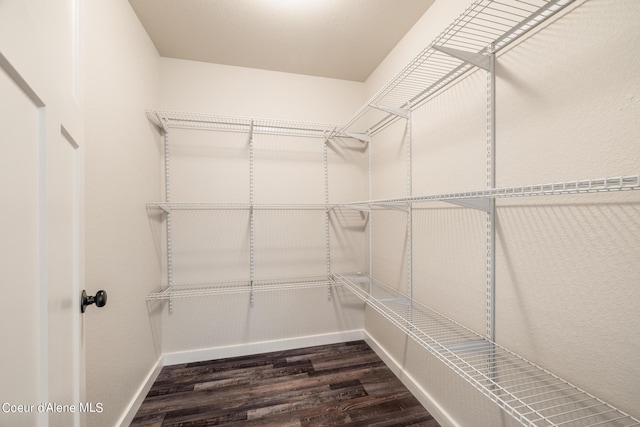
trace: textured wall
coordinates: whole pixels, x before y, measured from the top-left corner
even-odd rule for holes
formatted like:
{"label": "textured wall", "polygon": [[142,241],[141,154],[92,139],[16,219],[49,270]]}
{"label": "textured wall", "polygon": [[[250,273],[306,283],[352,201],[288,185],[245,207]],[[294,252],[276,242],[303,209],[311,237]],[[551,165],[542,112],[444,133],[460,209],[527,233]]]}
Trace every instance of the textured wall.
{"label": "textured wall", "polygon": [[[640,293],[637,285],[640,269],[635,260],[640,252],[640,194],[633,192],[564,197],[546,197],[533,200],[503,200],[497,206],[497,339],[509,347],[583,388],[638,416],[640,367],[634,361],[640,353],[640,343],[634,338],[640,324],[637,308],[640,301]],[[640,55],[635,47],[640,43],[640,31],[634,18],[640,15],[639,2],[598,0],[584,3],[560,20],[502,55],[498,63],[498,103],[497,186],[534,182],[549,182],[637,174],[640,163],[640,79]]]}

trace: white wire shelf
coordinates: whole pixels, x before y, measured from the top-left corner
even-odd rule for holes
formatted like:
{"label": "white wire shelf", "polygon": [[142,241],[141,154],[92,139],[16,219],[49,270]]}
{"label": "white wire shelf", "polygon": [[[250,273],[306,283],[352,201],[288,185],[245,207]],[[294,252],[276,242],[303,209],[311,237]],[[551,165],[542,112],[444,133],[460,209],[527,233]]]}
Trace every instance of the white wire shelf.
{"label": "white wire shelf", "polygon": [[207,130],[230,131],[246,133],[252,132],[256,134],[271,134],[308,137],[323,138],[333,137],[336,133],[337,125],[329,124],[306,122],[287,121],[271,119],[210,115],[198,113],[155,110],[146,110],[147,117],[156,125],[165,131],[171,128],[177,128]]}
{"label": "white wire shelf", "polygon": [[[342,129],[371,134],[376,133],[398,118],[398,115],[379,113],[373,120],[374,125],[363,129],[369,122],[361,121],[365,114],[379,107],[407,110],[415,109],[427,98],[453,81],[474,67],[483,60],[480,56],[488,52],[491,44],[495,53],[572,2],[574,0],[477,0],[440,34],[403,69],[354,114]],[[451,48],[466,58],[460,59],[460,55],[451,56]]]}
{"label": "white wire shelf", "polygon": [[405,333],[430,353],[507,412],[522,425],[533,427],[553,426],[574,427],[593,427],[598,426],[621,427],[640,426],[640,421],[608,404],[587,392],[561,379],[555,375],[481,336],[441,314],[409,298],[397,291],[375,280],[361,274],[345,275],[335,274],[334,278],[361,299],[373,309]]}
{"label": "white wire shelf", "polygon": [[319,288],[333,287],[337,285],[333,279],[326,276],[307,276],[303,277],[260,280],[254,280],[252,285],[250,280],[240,281],[214,282],[206,283],[177,284],[163,287],[145,297],[147,301],[162,300],[167,300],[179,298],[190,298],[210,296],[228,295],[257,292],[276,291],[286,291]]}
{"label": "white wire shelf", "polygon": [[424,195],[331,204],[279,203],[211,202],[155,202],[147,203],[147,208],[158,208],[168,212],[176,210],[245,210],[249,209],[260,210],[329,210],[337,208],[347,208],[369,213],[371,208],[376,206],[404,211],[406,211],[406,204],[429,202],[519,197],[563,195],[640,190],[640,175],[623,176],[569,181],[541,184],[535,184],[462,192]]}
{"label": "white wire shelf", "polygon": [[563,195],[640,190],[640,175],[623,176],[581,180],[539,184],[523,185],[465,192],[449,193],[430,195],[411,196],[344,203],[336,206],[345,207],[354,206],[361,207],[365,205],[370,206],[388,206],[401,203],[409,204],[413,203],[462,200],[469,199],[482,199],[539,196]]}
{"label": "white wire shelf", "polygon": [[325,210],[331,207],[331,205],[322,204],[292,203],[259,203],[229,202],[173,202],[169,203],[165,202],[151,202],[146,204],[148,208],[158,208],[168,212],[179,210],[247,210],[251,209],[258,210]]}

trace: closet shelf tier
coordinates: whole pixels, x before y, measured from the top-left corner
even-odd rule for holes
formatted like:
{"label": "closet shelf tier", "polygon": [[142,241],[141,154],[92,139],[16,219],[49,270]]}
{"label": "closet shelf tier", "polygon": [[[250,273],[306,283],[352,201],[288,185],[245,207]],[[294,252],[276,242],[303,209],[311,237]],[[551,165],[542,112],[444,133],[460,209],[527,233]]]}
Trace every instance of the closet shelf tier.
{"label": "closet shelf tier", "polygon": [[362,211],[369,211],[372,206],[403,209],[403,205],[422,202],[451,201],[470,199],[482,199],[539,196],[562,195],[640,190],[640,175],[623,176],[589,179],[541,184],[522,185],[464,192],[370,200],[364,201],[329,204],[277,203],[209,202],[175,202],[171,203],[163,202],[154,202],[146,204],[150,208],[158,208],[168,212],[176,210],[244,210],[248,209],[263,210],[323,210],[339,208],[347,208]]}
{"label": "closet shelf tier", "polygon": [[370,307],[401,330],[418,344],[498,405],[524,426],[536,427],[549,426],[585,427],[592,426],[628,427],[640,425],[640,421],[606,403],[585,391],[571,384],[435,311],[407,297],[401,293],[367,276],[356,274],[345,275],[335,274],[334,279],[361,299]]}
{"label": "closet shelf tier", "polygon": [[403,204],[442,201],[451,201],[469,199],[479,199],[502,198],[536,196],[564,195],[639,190],[640,186],[640,175],[623,176],[569,181],[541,184],[523,185],[465,192],[449,193],[430,195],[412,196],[345,203],[340,205],[344,207],[370,205],[389,206]]}
{"label": "closet shelf tier", "polygon": [[178,298],[189,298],[209,296],[224,295],[271,291],[286,291],[317,288],[324,288],[337,285],[332,278],[326,276],[309,276],[293,278],[287,278],[263,280],[246,281],[235,281],[204,283],[186,284],[178,284],[162,287],[155,292],[150,294],[146,298],[147,301],[160,300],[168,300]]}
{"label": "closet shelf tier", "polygon": [[147,204],[147,208],[158,208],[168,212],[179,210],[246,210],[250,209],[259,210],[325,210],[330,207],[325,204],[285,203],[259,203],[229,202],[173,202],[169,203],[165,202],[152,202]]}
{"label": "closet shelf tier", "polygon": [[[429,97],[474,67],[489,68],[487,53],[491,50],[495,53],[575,0],[505,0],[497,1],[487,0],[477,0],[404,68],[353,115],[342,129],[374,135],[400,116],[392,110],[413,110]],[[364,118],[366,113],[379,109],[383,112],[372,120]],[[364,129],[370,122],[374,125]]]}
{"label": "closet shelf tier", "polygon": [[334,124],[288,121],[272,119],[212,115],[197,113],[155,110],[147,110],[146,114],[150,121],[166,132],[171,128],[218,131],[231,131],[245,133],[286,135],[293,136],[323,138],[331,138],[340,134],[337,130],[338,126]]}

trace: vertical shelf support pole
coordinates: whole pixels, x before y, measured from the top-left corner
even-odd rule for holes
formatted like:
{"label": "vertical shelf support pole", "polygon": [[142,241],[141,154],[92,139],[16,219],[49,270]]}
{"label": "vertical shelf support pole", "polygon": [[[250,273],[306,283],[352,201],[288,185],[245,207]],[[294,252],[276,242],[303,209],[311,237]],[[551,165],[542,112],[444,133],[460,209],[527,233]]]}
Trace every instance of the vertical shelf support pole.
{"label": "vertical shelf support pole", "polygon": [[[328,146],[330,137],[326,136],[323,143],[323,160],[324,182],[324,193],[325,215],[325,258],[327,279],[331,281],[331,264],[330,241],[330,220],[329,197],[329,187],[328,164]],[[330,285],[327,289],[327,299],[332,300],[332,288]]]}
{"label": "vertical shelf support pole", "polygon": [[[410,202],[407,206],[407,234],[406,238],[407,250],[407,281],[408,291],[407,295],[412,302],[413,298],[413,242],[412,238],[413,234],[413,206]],[[412,156],[412,114],[410,108],[407,106],[406,117],[406,125],[405,138],[407,162],[407,196],[410,197],[413,195],[412,183],[413,179]],[[409,320],[413,323],[413,303],[410,303],[409,308]]]}
{"label": "vertical shelf support pole", "polygon": [[[374,271],[373,273],[373,207],[370,205],[368,215],[368,223],[369,229],[368,244],[369,250],[368,259],[368,273],[370,278],[369,285],[369,294],[372,294],[373,284],[372,284]],[[372,138],[369,138],[367,142],[368,168],[367,166],[368,174],[368,200],[373,200],[372,185]]]}
{"label": "vertical shelf support pole", "polygon": [[[407,246],[407,294],[409,298],[413,298],[412,267],[412,251],[413,247],[412,242],[412,204],[408,204],[407,209],[406,244]],[[413,192],[412,189],[412,134],[411,111],[407,108],[406,115],[405,145],[406,151],[407,173],[407,197],[411,197]]]}
{"label": "vertical shelf support pole", "polygon": [[[170,209],[166,214],[166,244],[167,282],[167,287],[171,290],[173,286],[173,259],[172,236],[173,232],[172,221],[172,214]],[[168,124],[163,125],[164,133],[164,158],[165,180],[165,203],[171,203],[171,178],[170,155],[169,129]],[[173,309],[173,299],[170,297],[168,301],[168,313],[172,315]]]}
{"label": "vertical shelf support pole", "polygon": [[[486,335],[489,340],[495,341],[495,224],[496,220],[495,209],[495,199],[491,197],[487,216],[486,235],[486,249],[487,253],[486,266]],[[487,181],[487,188],[495,188],[495,162],[496,158],[495,153],[496,131],[496,87],[495,64],[495,54],[494,47],[492,44],[489,48],[489,69],[487,75]]]}
{"label": "vertical shelf support pole", "polygon": [[254,134],[253,130],[254,126],[254,122],[252,118],[250,125],[249,144],[249,202],[250,210],[249,208],[250,220],[250,269],[250,305],[253,306],[255,301],[254,288],[255,273],[254,258],[254,182]]}

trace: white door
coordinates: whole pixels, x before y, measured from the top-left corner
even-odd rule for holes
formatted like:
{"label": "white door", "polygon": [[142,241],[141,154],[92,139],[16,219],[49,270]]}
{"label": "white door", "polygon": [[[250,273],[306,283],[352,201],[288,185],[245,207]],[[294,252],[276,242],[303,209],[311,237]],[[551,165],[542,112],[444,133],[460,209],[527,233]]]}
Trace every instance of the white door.
{"label": "white door", "polygon": [[56,410],[49,413],[49,427],[67,427],[78,426],[80,413],[86,409],[80,398],[80,358],[79,351],[82,345],[80,329],[80,306],[79,267],[80,263],[79,242],[79,172],[78,147],[73,138],[61,127],[46,144],[47,156],[46,174],[47,212],[47,254],[48,348],[48,401],[57,403],[70,405],[68,409],[63,407],[60,413]]}
{"label": "white door", "polygon": [[80,311],[80,182],[78,146],[65,129],[53,121],[47,108],[29,88],[28,82],[0,56],[0,253],[1,294],[0,305],[0,427],[41,426],[79,426],[82,411],[87,409],[81,395],[83,381],[81,368],[83,351]]}

